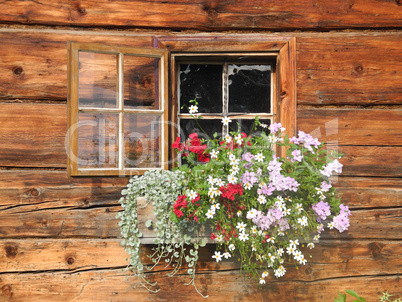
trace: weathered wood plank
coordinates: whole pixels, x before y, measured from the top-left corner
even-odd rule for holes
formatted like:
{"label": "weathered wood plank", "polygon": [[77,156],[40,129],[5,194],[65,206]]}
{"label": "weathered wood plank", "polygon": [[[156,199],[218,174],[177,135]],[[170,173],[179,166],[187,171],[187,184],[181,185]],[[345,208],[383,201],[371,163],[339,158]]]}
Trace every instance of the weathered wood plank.
{"label": "weathered wood plank", "polygon": [[106,32],[101,33],[92,31],[52,31],[46,30],[26,31],[2,30],[0,34],[1,43],[0,50],[2,57],[0,64],[1,75],[0,80],[2,83],[0,90],[0,99],[58,100],[65,101],[67,98],[67,41],[86,42],[91,42],[125,46],[148,47],[152,47],[152,36],[122,32],[118,33]]}
{"label": "weathered wood plank", "polygon": [[105,0],[99,1],[88,0],[77,2],[54,1],[50,3],[41,3],[16,0],[5,2],[1,6],[0,20],[4,23],[55,25],[65,25],[119,27],[142,27],[184,29],[213,30],[242,29],[267,29],[271,30],[296,29],[310,29],[357,28],[400,27],[402,23],[400,11],[400,5],[399,1],[385,2],[378,0],[356,0],[352,2],[343,0],[337,0],[330,3],[322,1],[318,1],[313,3],[296,1],[273,1],[268,5],[256,0],[225,1],[213,2],[198,0],[164,1],[166,2],[138,0],[129,2],[121,1],[109,2]]}
{"label": "weathered wood plank", "polygon": [[[0,210],[10,209],[8,213],[26,211],[32,211],[51,208],[62,208],[66,207],[83,209],[98,206],[106,206],[117,205],[121,191],[127,184],[129,178],[108,178],[104,177],[82,178],[67,178],[65,171],[52,171],[40,170],[36,171],[14,170],[0,170]],[[401,206],[402,178],[389,178],[347,177],[342,176],[333,181],[333,185],[337,187],[342,196],[342,200],[352,208],[378,208],[397,207]]]}
{"label": "weathered wood plank", "polygon": [[[316,137],[333,145],[349,145],[342,150],[346,155],[344,163],[351,167],[345,168],[345,175],[362,176],[396,176],[400,175],[401,156],[400,147],[376,147],[380,146],[401,146],[402,110],[382,110],[342,109],[322,108],[320,109],[298,109],[298,129],[307,132],[311,132]],[[65,149],[66,123],[66,105],[52,104],[28,104],[0,103],[0,165],[15,167],[58,167],[65,168],[67,157]],[[369,155],[382,151],[381,158],[373,162]],[[351,147],[351,145],[363,145],[369,147]]]}
{"label": "weathered wood plank", "polygon": [[[53,238],[116,238],[120,236],[120,230],[118,225],[118,221],[115,217],[116,213],[121,210],[120,206],[112,206],[97,208],[81,209],[67,208],[46,208],[46,203],[45,207],[37,210],[24,210],[24,208],[9,209],[0,211],[0,237],[5,238],[25,238],[30,237]],[[402,239],[402,226],[400,222],[401,214],[400,208],[387,208],[383,209],[354,210],[350,219],[350,226],[349,231],[340,234],[334,231],[322,234],[322,238],[349,238],[372,239],[378,238],[391,239]],[[144,231],[144,235],[151,236]]]}
{"label": "weathered wood plank", "polygon": [[68,178],[66,171],[55,171],[39,170],[35,171],[17,170],[0,170],[0,209],[12,208],[16,211],[33,211],[48,208],[63,208],[67,207],[76,208],[88,208],[96,206],[101,206],[116,205],[121,195],[121,190],[128,184],[128,178],[104,177],[82,178]]}
{"label": "weathered wood plank", "polygon": [[346,175],[371,176],[381,176],[402,177],[402,151],[400,147],[386,147],[378,146],[380,147],[354,146],[339,146],[338,150],[343,156],[340,162],[344,165],[342,174]]}
{"label": "weathered wood plank", "polygon": [[[325,109],[299,109],[297,117],[298,129],[310,134],[329,144],[339,145],[382,146],[382,145],[395,146],[400,146],[402,137],[402,110],[370,109],[351,109],[347,108],[341,109]],[[394,160],[396,161],[400,160],[400,156]]]}
{"label": "weathered wood plank", "polygon": [[[299,104],[360,104],[364,105],[375,104],[402,104],[401,90],[402,72],[401,59],[402,49],[402,36],[400,32],[375,32],[373,33],[308,33],[291,33],[296,37],[297,63],[297,95]],[[0,99],[55,100],[67,100],[66,45],[67,40],[105,43],[119,45],[148,47],[152,46],[152,33],[146,34],[120,32],[40,30],[31,31],[0,29],[1,46],[0,51],[3,55],[0,64]],[[226,40],[231,37],[247,37],[251,40],[259,37],[263,40],[278,35],[231,35],[213,34],[219,39]],[[250,50],[256,51],[250,42]],[[206,35],[197,35],[202,39]]]}
{"label": "weathered wood plank", "polygon": [[341,197],[344,203],[352,208],[365,208],[396,207],[400,207],[402,203],[402,179],[400,178],[389,179],[385,178],[339,177],[338,176],[337,181],[334,185],[338,189],[341,194]]}
{"label": "weathered wood plank", "polygon": [[344,36],[335,34],[322,35],[300,34],[297,38],[297,72],[298,104],[347,104],[351,105],[386,104],[402,104],[402,89],[400,84],[402,80],[402,51],[401,47],[402,35],[367,35],[363,32],[358,34]]}
{"label": "weathered wood plank", "polygon": [[[2,289],[1,296],[12,301],[96,301],[195,301],[206,301],[201,296],[197,294],[192,286],[187,286],[183,284],[189,281],[187,276],[179,276],[168,278],[161,274],[152,275],[151,279],[157,281],[161,289],[157,294],[150,293],[140,285],[138,280],[134,277],[128,276],[119,270],[101,270],[75,273],[2,274],[0,284]],[[386,290],[397,296],[401,296],[400,276],[389,276],[346,278],[338,278],[313,282],[306,282],[294,280],[276,280],[270,279],[265,286],[261,287],[251,281],[243,280],[237,271],[230,272],[210,272],[198,275],[196,281],[196,285],[204,295],[209,295],[209,301],[288,301],[290,297],[295,301],[309,301],[313,302],[332,301],[339,291],[343,292],[347,289],[353,289],[364,297],[376,297]]]}
{"label": "weathered wood plank", "polygon": [[[64,240],[40,240],[27,239],[23,240],[0,240],[0,269],[1,273],[22,272],[57,271],[63,270],[68,271],[78,271],[94,269],[126,267],[128,263],[126,259],[128,255],[124,250],[118,239],[98,240],[68,239]],[[308,263],[304,266],[297,268],[293,266],[287,266],[287,280],[315,281],[330,278],[349,277],[363,275],[368,276],[398,274],[401,269],[400,256],[402,249],[400,242],[388,241],[329,241],[321,240],[313,250],[302,248],[302,252],[306,255]],[[236,259],[226,260],[217,264],[212,257],[215,246],[200,249],[199,256],[200,257],[198,271],[219,271],[240,269]],[[144,245],[142,249],[142,262],[149,265],[153,264],[146,255],[152,254],[151,245]],[[165,272],[165,264],[161,263],[154,271]]]}

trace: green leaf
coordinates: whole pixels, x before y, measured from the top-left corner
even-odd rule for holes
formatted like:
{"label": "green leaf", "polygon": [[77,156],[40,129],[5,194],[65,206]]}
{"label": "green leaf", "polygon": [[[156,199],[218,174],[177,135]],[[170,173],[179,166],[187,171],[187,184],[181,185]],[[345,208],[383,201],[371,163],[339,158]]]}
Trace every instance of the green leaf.
{"label": "green leaf", "polygon": [[340,298],[335,297],[334,300],[334,302],[346,302],[346,294],[342,294],[339,292],[338,291],[339,297]]}
{"label": "green leaf", "polygon": [[346,290],[346,294],[347,293],[354,297],[359,298],[361,298],[359,296],[355,291],[351,290]]}
{"label": "green leaf", "polygon": [[203,240],[202,238],[199,244],[200,247],[205,247],[207,242],[206,239],[203,238]]}
{"label": "green leaf", "polygon": [[153,223],[151,219],[150,219],[145,222],[145,226],[148,228],[151,228]]}

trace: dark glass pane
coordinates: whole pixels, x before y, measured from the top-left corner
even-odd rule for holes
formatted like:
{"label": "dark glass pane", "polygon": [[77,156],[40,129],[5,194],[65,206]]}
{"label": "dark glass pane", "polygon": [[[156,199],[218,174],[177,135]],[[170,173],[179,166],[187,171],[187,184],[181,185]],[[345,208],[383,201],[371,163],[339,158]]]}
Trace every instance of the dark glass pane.
{"label": "dark glass pane", "polygon": [[229,112],[257,113],[258,112],[270,113],[271,111],[270,105],[271,83],[271,65],[228,65],[229,103]]}
{"label": "dark glass pane", "polygon": [[[208,139],[213,137],[213,133],[217,133],[220,138],[222,135],[222,124],[221,119],[198,119],[199,126],[194,119],[180,119],[180,136],[182,141],[188,138],[188,135],[192,133],[197,133],[200,138]],[[200,129],[200,125],[205,132],[205,133]]]}
{"label": "dark glass pane", "polygon": [[265,132],[266,134],[270,133],[269,128],[268,128],[271,123],[272,122],[268,119],[260,119],[261,123],[266,125],[268,127],[264,128],[258,125],[255,130],[254,128],[254,119],[234,119],[230,124],[230,131],[238,131],[246,133],[248,135],[257,135],[261,132]]}
{"label": "dark glass pane", "polygon": [[180,106],[188,105],[179,111],[182,113],[188,113],[188,107],[192,104],[188,102],[196,97],[198,104],[198,113],[222,113],[222,65],[191,64],[180,64]]}
{"label": "dark glass pane", "polygon": [[159,97],[157,89],[159,88],[157,82],[158,76],[157,71],[159,59],[126,55],[124,58],[124,108],[147,109],[159,109]]}

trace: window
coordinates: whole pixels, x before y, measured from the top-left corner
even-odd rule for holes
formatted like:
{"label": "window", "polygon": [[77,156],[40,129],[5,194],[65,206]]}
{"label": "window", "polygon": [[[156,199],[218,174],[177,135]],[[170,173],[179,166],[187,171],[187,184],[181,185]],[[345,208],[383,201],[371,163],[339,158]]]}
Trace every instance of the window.
{"label": "window", "polygon": [[[69,163],[68,168],[70,175],[123,175],[138,174],[150,168],[169,168],[168,162],[175,162],[176,157],[169,147],[177,135],[186,136],[197,128],[188,112],[189,100],[196,98],[199,103],[199,114],[203,116],[201,125],[209,136],[216,132],[221,136],[230,130],[221,124],[222,116],[229,116],[232,120],[231,127],[248,133],[256,115],[265,123],[281,122],[290,137],[296,132],[295,39],[286,37],[242,36],[160,37],[155,38],[154,48],[136,49],[90,44],[69,43],[69,128],[68,139]],[[168,55],[170,76],[168,82]],[[170,93],[169,102],[167,97],[168,89]]]}
{"label": "window", "polygon": [[83,175],[126,175],[140,173],[150,168],[167,168],[167,127],[165,123],[167,116],[166,104],[167,98],[167,84],[166,80],[167,60],[166,51],[161,49],[139,49],[71,42],[69,46],[69,77],[68,156],[68,166],[69,174],[74,176]]}

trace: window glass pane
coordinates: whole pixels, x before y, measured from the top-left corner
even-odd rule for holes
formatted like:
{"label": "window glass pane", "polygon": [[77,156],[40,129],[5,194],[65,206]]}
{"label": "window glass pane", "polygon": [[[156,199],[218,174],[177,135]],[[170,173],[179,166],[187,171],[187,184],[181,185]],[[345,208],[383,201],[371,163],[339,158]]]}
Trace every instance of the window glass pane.
{"label": "window glass pane", "polygon": [[117,104],[117,56],[112,54],[105,54],[80,51],[79,54],[79,103],[79,107],[116,108]]}
{"label": "window glass pane", "polygon": [[229,98],[229,106],[228,111],[232,112],[255,113],[259,112],[270,113],[271,111],[270,105],[271,101],[271,65],[228,65],[228,72]]}
{"label": "window glass pane", "polygon": [[188,107],[192,104],[188,102],[196,97],[198,104],[198,113],[222,113],[222,72],[223,68],[222,65],[191,64],[180,64],[180,85],[179,89],[180,93],[180,107],[186,104],[183,109],[179,109],[181,113],[188,113]]}
{"label": "window glass pane", "polygon": [[[203,139],[213,138],[213,133],[217,133],[218,137],[222,137],[222,126],[221,119],[198,119],[199,126],[194,119],[180,119],[180,136],[182,141],[188,138],[188,135],[192,133],[197,133],[199,138],[205,138]],[[200,125],[204,131],[204,132],[200,129]]]}
{"label": "window glass pane", "polygon": [[262,129],[266,134],[270,133],[269,128],[268,128],[271,123],[271,119],[260,119],[261,123],[266,125],[267,127],[263,129],[262,126],[254,127],[254,119],[235,119],[229,124],[230,126],[230,131],[238,131],[246,133],[248,135],[258,135],[258,133],[262,132]]}
{"label": "window glass pane", "polygon": [[80,113],[79,116],[78,139],[78,168],[118,168],[118,114],[92,113]]}
{"label": "window glass pane", "polygon": [[131,168],[160,167],[161,165],[160,161],[161,131],[162,122],[160,116],[148,115],[126,114],[123,119],[124,121],[124,166],[127,168]]}
{"label": "window glass pane", "polygon": [[160,109],[159,105],[158,80],[159,78],[158,73],[159,59],[144,57],[125,55],[124,60],[124,107],[140,109]]}

